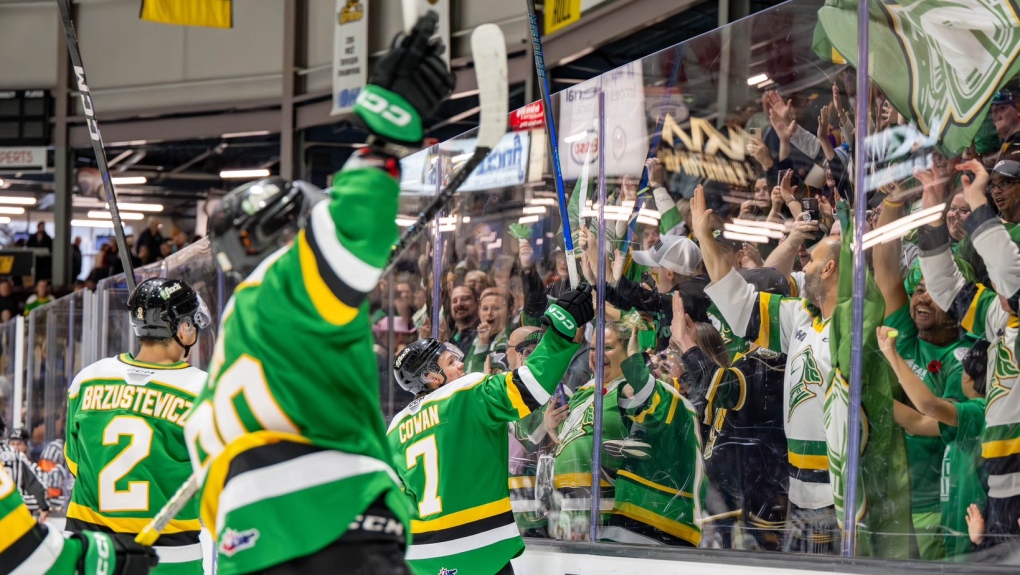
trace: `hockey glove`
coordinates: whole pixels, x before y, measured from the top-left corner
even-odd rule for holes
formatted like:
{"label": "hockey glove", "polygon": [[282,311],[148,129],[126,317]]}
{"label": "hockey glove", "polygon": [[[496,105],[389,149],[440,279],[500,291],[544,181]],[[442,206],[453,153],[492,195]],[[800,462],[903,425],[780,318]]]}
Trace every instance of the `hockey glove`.
{"label": "hockey glove", "polygon": [[554,304],[550,305],[541,319],[541,323],[546,327],[551,327],[554,332],[569,340],[574,338],[576,330],[593,319],[595,314],[591,296],[593,288],[585,282],[581,282],[577,289],[567,291],[560,296]]}
{"label": "hockey glove", "polygon": [[138,545],[133,542],[119,541],[102,532],[84,531],[74,536],[82,542],[82,553],[77,572],[86,575],[148,575],[158,564],[158,557],[153,549]]}
{"label": "hockey glove", "polygon": [[388,143],[406,146],[417,146],[423,138],[422,117],[430,116],[451,93],[455,83],[455,76],[439,56],[446,50],[441,41],[431,39],[437,28],[438,14],[430,10],[417,23],[410,34],[399,33],[395,38],[391,49],[375,67],[369,83],[358,96],[355,105],[355,112],[373,134]]}

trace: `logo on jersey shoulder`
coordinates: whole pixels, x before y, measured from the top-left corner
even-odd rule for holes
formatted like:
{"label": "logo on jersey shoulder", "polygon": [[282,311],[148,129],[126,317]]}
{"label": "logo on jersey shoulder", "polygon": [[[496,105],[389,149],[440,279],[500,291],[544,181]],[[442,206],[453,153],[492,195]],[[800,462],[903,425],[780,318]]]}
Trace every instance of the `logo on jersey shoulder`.
{"label": "logo on jersey shoulder", "polygon": [[809,386],[818,386],[820,390],[824,382],[819,368],[813,354],[811,347],[806,347],[793,357],[791,362],[790,377],[793,382],[790,389],[788,422],[792,420],[793,413],[798,406],[811,399],[817,397],[817,392],[809,390]]}
{"label": "logo on jersey shoulder", "polygon": [[219,552],[229,557],[240,551],[254,547],[260,535],[257,529],[250,529],[242,531],[238,531],[228,528],[224,533],[219,548]]}
{"label": "logo on jersey shoulder", "polygon": [[807,335],[805,331],[799,329],[796,334],[795,337],[798,341],[804,341]]}
{"label": "logo on jersey shoulder", "polygon": [[1005,340],[1000,338],[995,347],[994,371],[992,377],[992,382],[987,397],[989,406],[1009,394],[1020,375],[1013,353],[1005,344]]}
{"label": "logo on jersey shoulder", "polygon": [[443,566],[438,573],[438,575],[456,575],[458,571],[457,569],[449,569],[444,567]]}

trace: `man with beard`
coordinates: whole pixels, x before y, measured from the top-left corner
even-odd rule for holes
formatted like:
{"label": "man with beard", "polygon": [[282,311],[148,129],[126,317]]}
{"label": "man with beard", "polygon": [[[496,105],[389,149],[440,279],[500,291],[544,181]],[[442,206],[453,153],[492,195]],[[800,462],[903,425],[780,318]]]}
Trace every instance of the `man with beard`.
{"label": "man with beard", "polygon": [[1020,112],[1017,108],[1017,98],[1015,93],[1008,89],[998,90],[994,97],[991,106],[992,119],[997,133],[1002,142],[1000,150],[1000,158],[1008,152],[1017,149],[1018,142],[1020,142]]}
{"label": "man with beard", "polygon": [[450,295],[451,314],[454,322],[455,328],[450,340],[461,352],[466,354],[472,348],[476,335],[476,329],[479,322],[478,313],[478,303],[474,291],[466,285],[460,285],[453,288]]}
{"label": "man with beard", "polygon": [[784,429],[787,437],[790,511],[790,538],[785,544],[787,551],[834,554],[839,550],[840,540],[830,476],[823,414],[825,385],[831,369],[829,322],[837,303],[840,245],[839,240],[827,236],[811,248],[811,261],[804,267],[803,298],[784,298],[776,294],[756,291],[723,257],[723,249],[715,240],[703,189],[699,186],[691,203],[695,234],[700,243],[705,265],[712,282],[705,290],[712,299],[735,334],[770,350],[787,354],[784,388]]}
{"label": "man with beard", "polygon": [[[923,279],[912,283],[913,293],[909,296],[900,270],[901,239],[874,246],[872,255],[876,282],[885,301],[885,325],[900,332],[896,342],[897,351],[911,369],[936,397],[962,402],[967,400],[962,389],[962,360],[970,345],[968,341],[959,337],[959,322],[952,318],[931,299]],[[941,508],[941,473],[946,445],[941,437],[916,436],[908,433],[906,437],[910,476],[912,520],[921,558],[925,560],[942,560],[946,555]],[[885,200],[877,227],[891,224],[906,214],[905,203],[891,196]],[[922,178],[931,185],[935,183],[932,178]]]}

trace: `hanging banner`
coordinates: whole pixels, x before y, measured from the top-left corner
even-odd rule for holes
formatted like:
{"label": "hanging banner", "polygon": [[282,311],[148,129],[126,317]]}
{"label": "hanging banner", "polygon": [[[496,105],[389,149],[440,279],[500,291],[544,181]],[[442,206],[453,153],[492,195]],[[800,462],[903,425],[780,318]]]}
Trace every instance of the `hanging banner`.
{"label": "hanging banner", "polygon": [[581,0],[546,0],[544,8],[544,35],[550,34],[579,20],[581,16]]}
{"label": "hanging banner", "polygon": [[45,170],[47,166],[47,147],[0,147],[0,170]]}
{"label": "hanging banner", "polygon": [[[598,161],[598,146],[606,145],[605,161],[606,173],[610,176],[630,175],[637,177],[641,174],[648,151],[648,146],[643,76],[640,62],[633,62],[601,76],[601,81],[605,94],[606,135],[593,139],[587,137],[587,132],[595,129],[594,122],[598,117],[598,102],[599,78],[593,79],[568,89],[562,93],[558,144],[564,181],[575,180],[580,175],[586,156],[591,168],[595,168]],[[595,146],[592,150],[588,153],[588,146]]]}
{"label": "hanging banner", "polygon": [[336,0],[333,71],[333,103],[331,115],[347,114],[351,111],[360,92],[367,82],[368,46],[368,0]]}

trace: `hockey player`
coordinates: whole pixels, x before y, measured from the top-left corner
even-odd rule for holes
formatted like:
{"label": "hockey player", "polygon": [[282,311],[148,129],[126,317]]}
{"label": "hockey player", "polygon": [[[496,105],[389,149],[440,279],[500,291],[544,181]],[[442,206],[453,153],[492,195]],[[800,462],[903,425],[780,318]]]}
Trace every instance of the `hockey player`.
{"label": "hockey player", "polygon": [[372,78],[355,103],[355,116],[373,136],[334,177],[328,197],[309,184],[272,179],[254,182],[228,194],[209,224],[214,257],[222,270],[242,279],[225,310],[210,367],[209,381],[188,418],[186,432],[194,469],[200,480],[202,519],[217,541],[219,573],[347,573],[383,575],[408,573],[404,558],[409,508],[393,469],[380,407],[378,377],[366,297],[377,285],[397,237],[399,158],[423,139],[421,117],[431,115],[452,90],[454,78],[441,60],[442,44],[431,40],[439,16],[430,12],[376,64]]}
{"label": "hockey player", "polygon": [[405,349],[394,361],[394,373],[399,385],[416,396],[414,401],[393,419],[386,436],[395,454],[394,462],[414,510],[412,525],[413,541],[407,552],[407,561],[416,575],[460,572],[475,575],[513,574],[510,561],[525,549],[513,517],[508,485],[508,423],[519,420],[547,403],[579,346],[581,328],[594,317],[590,286],[583,284],[578,289],[565,292],[546,311],[541,322],[549,329],[523,366],[510,372],[491,375],[476,373],[464,374],[461,352],[455,346],[432,339],[418,340]]}
{"label": "hockey player", "polygon": [[[91,364],[76,376],[68,391],[68,411],[65,449],[67,466],[77,478],[67,510],[67,530],[78,533],[89,530],[107,532],[119,541],[131,542],[189,476],[191,469],[184,440],[183,416],[191,407],[206,378],[206,373],[184,362],[200,331],[208,326],[211,318],[202,300],[187,283],[174,279],[153,278],[140,283],[128,299],[130,321],[142,347],[136,357],[126,353]],[[154,547],[160,558],[157,574],[202,574],[204,557],[199,539],[198,503],[191,501],[169,525]]]}
{"label": "hockey player", "polygon": [[[37,468],[31,462],[23,452],[10,444],[11,438],[5,438],[6,430],[6,424],[0,416],[0,466],[6,469],[27,508],[34,514],[38,511],[39,521],[45,522],[50,510],[46,496],[46,488]],[[19,430],[15,428],[10,437],[15,437]]]}
{"label": "hockey player", "polygon": [[150,550],[139,546],[130,541],[120,541],[103,532],[85,531],[65,537],[44,524],[37,523],[22,501],[14,479],[0,465],[0,565],[0,574],[25,573],[56,575],[147,575],[157,562],[157,556]]}

